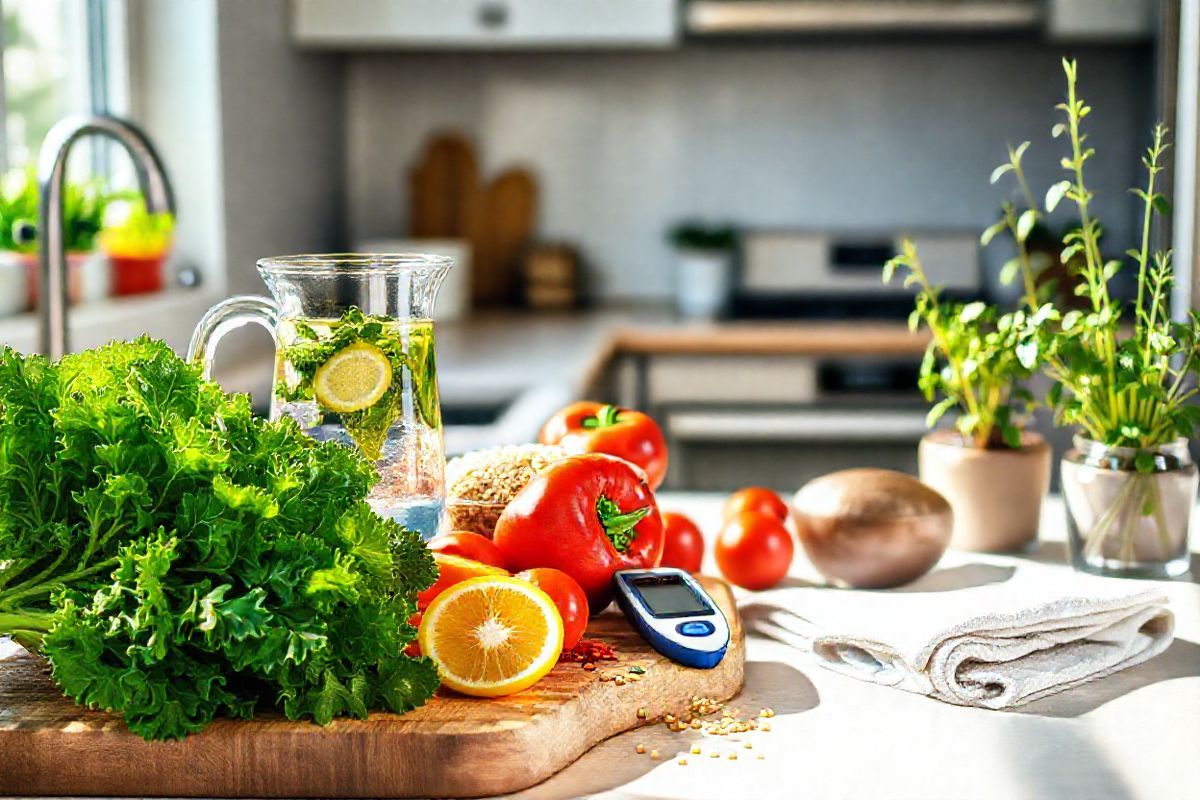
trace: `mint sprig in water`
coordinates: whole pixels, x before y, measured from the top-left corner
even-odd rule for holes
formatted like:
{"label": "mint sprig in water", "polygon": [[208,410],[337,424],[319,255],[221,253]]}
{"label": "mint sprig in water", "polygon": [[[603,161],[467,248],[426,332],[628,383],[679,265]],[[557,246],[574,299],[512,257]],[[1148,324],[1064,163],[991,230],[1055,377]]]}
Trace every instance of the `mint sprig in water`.
{"label": "mint sprig in water", "polygon": [[253,417],[245,396],[228,397],[160,342],[140,339],[66,357],[59,363],[0,349],[0,632],[47,657],[56,683],[78,704],[120,712],[133,731],[149,739],[179,738],[202,729],[218,714],[247,718],[262,708],[279,707],[287,717],[326,723],[338,715],[365,716],[369,709],[408,710],[429,698],[439,682],[433,664],[401,654],[415,632],[406,622],[415,609],[415,595],[437,577],[432,558],[417,535],[372,513],[364,499],[377,473],[355,450],[310,439],[290,420],[269,423]]}
{"label": "mint sprig in water", "polygon": [[363,410],[339,414],[340,422],[368,459],[379,460],[389,429],[402,413],[405,374],[411,376],[414,409],[421,423],[431,428],[440,427],[440,407],[438,402],[432,325],[407,326],[402,339],[397,326],[408,324],[386,315],[366,315],[358,307],[351,307],[332,325],[330,334],[324,339],[312,325],[299,320],[295,324],[296,341],[284,348],[283,356],[298,378],[294,386],[281,388],[285,401],[316,400],[313,383],[317,370],[338,352],[353,344],[363,342],[375,346],[388,358],[393,374],[392,384],[376,403]]}

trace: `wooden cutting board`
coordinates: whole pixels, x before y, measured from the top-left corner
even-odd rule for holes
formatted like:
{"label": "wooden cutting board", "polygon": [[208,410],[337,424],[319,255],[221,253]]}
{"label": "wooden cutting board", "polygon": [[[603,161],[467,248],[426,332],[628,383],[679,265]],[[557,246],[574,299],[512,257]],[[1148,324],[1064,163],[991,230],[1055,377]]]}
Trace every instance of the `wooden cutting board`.
{"label": "wooden cutting board", "polygon": [[[604,739],[646,723],[663,714],[684,712],[695,695],[725,700],[741,691],[744,667],[744,635],[729,587],[716,579],[701,579],[729,620],[732,641],[724,661],[714,670],[694,670],[672,663],[650,649],[614,608],[594,619],[587,634],[615,646],[620,662],[602,662],[594,673],[575,663],[561,663],[532,689],[506,698],[481,701],[445,692],[407,715],[373,714],[365,721],[337,720],[327,728],[265,716],[252,721],[218,720],[202,733],[180,742],[148,743],[128,732],[116,715],[80,709],[56,691],[41,661],[25,654],[0,662],[0,795],[204,796],[237,797],[468,797],[518,791],[548,778]],[[620,686],[598,680],[601,672],[636,666],[647,670],[641,681]],[[647,708],[648,720],[637,719],[637,708]]]}
{"label": "wooden cutting board", "polygon": [[464,135],[453,132],[444,132],[430,138],[421,156],[409,172],[409,192],[410,206],[409,234],[415,238],[459,238],[474,240],[478,235],[481,195],[479,171],[474,148]]}
{"label": "wooden cutting board", "polygon": [[522,254],[532,240],[537,222],[539,195],[536,180],[528,170],[510,167],[497,175],[487,186],[484,193],[479,242],[477,244],[477,269],[473,271],[474,297],[479,303],[506,304],[514,300],[518,281],[518,270]]}

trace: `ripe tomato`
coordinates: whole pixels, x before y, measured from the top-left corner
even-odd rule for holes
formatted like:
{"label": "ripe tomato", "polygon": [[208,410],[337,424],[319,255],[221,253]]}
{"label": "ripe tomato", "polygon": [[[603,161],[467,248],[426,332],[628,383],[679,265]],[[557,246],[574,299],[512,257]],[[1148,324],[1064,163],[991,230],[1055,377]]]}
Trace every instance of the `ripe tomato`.
{"label": "ripe tomato", "polygon": [[664,528],[664,547],[660,566],[678,568],[688,572],[696,572],[700,570],[704,551],[704,542],[700,531],[693,521],[684,515],[672,512],[661,512]]}
{"label": "ripe tomato", "polygon": [[622,458],[644,469],[652,490],[657,489],[665,477],[668,461],[666,442],[659,426],[651,417],[638,411],[592,402],[577,402],[561,410],[547,421],[539,435],[540,443],[560,445],[573,454],[604,453]]}
{"label": "ripe tomato", "polygon": [[728,499],[723,508],[723,518],[727,520],[744,511],[756,511],[769,514],[784,522],[789,518],[789,509],[786,503],[772,490],[761,487],[747,487],[734,492]]}
{"label": "ripe tomato", "polygon": [[741,512],[728,520],[718,536],[715,548],[715,557],[721,573],[733,583],[746,589],[761,590],[774,586],[787,574],[793,555],[794,545],[790,534],[781,521],[769,514],[755,511]]}
{"label": "ripe tomato", "polygon": [[484,576],[509,575],[508,570],[448,553],[434,553],[434,559],[439,571],[437,581],[418,595],[417,602],[418,610],[424,611],[432,601],[441,593],[452,586],[467,579]]}
{"label": "ripe tomato", "polygon": [[[418,658],[422,655],[418,640],[415,637],[404,649],[404,654],[411,657]],[[407,623],[414,628],[419,628],[423,613],[419,611],[411,615]]]}
{"label": "ripe tomato", "polygon": [[488,538],[477,533],[471,532],[458,531],[437,536],[428,543],[428,548],[432,551],[455,555],[497,567],[505,568],[503,555],[494,543]]}
{"label": "ripe tomato", "polygon": [[589,616],[589,608],[586,595],[578,583],[566,573],[554,568],[535,568],[518,573],[515,577],[533,584],[544,591],[551,599],[557,608],[563,623],[563,651],[570,651],[583,636]]}

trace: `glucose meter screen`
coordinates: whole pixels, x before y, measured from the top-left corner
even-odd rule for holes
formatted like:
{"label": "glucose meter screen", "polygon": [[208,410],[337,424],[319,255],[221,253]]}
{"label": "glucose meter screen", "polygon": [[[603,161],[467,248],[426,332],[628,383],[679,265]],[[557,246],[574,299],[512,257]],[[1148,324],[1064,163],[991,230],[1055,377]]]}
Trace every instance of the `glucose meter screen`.
{"label": "glucose meter screen", "polygon": [[633,582],[648,609],[655,617],[700,615],[712,613],[709,607],[701,601],[691,589],[680,580],[665,580],[658,578],[642,578]]}

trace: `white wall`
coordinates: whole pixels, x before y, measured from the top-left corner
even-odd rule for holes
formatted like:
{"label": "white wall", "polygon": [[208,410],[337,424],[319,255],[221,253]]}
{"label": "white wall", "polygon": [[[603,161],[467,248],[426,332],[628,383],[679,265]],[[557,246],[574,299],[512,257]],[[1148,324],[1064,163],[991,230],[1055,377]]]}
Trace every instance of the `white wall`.
{"label": "white wall", "polygon": [[[354,238],[404,233],[407,223],[406,172],[429,132],[450,126],[474,134],[487,172],[518,162],[532,166],[542,185],[541,235],[578,242],[596,270],[597,287],[604,296],[645,298],[665,295],[670,286],[670,254],[663,231],[681,216],[727,218],[746,225],[860,229],[895,226],[980,228],[991,222],[1001,198],[986,180],[993,166],[1003,160],[1005,142],[1036,139],[1028,158],[1039,184],[1058,179],[1058,146],[1048,134],[1063,87],[1057,46],[1013,40],[951,44],[939,41],[912,44],[864,42],[692,45],[679,52],[590,54],[354,55],[347,71],[348,233]],[[1098,205],[1118,253],[1131,233],[1134,211],[1126,186],[1137,178],[1138,156],[1148,129],[1153,82],[1148,48],[1080,49],[1082,90],[1096,110],[1089,119],[1099,153],[1093,173]]]}
{"label": "white wall", "polygon": [[130,37],[131,117],[142,125],[159,150],[174,191],[178,221],[174,246],[176,259],[200,267],[206,283],[219,293],[225,290],[224,198],[221,169],[221,120],[219,112],[219,81],[217,57],[217,0],[195,0],[174,4],[136,0],[129,5]]}
{"label": "white wall", "polygon": [[226,253],[230,292],[265,292],[254,266],[256,260],[265,256],[335,250],[342,241],[345,175],[342,60],[339,55],[305,53],[293,48],[287,23],[290,5],[284,0],[225,1],[219,3],[219,55],[225,196]]}

